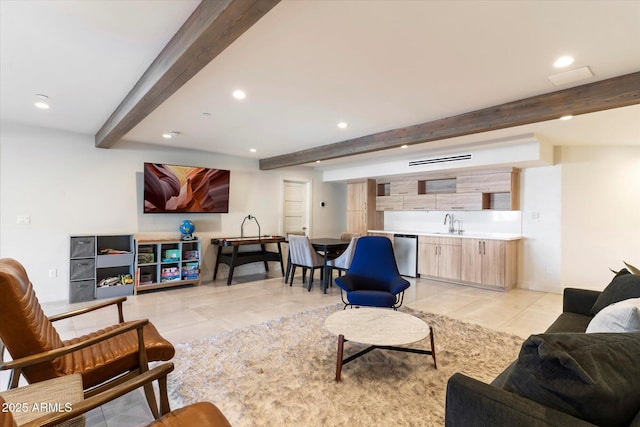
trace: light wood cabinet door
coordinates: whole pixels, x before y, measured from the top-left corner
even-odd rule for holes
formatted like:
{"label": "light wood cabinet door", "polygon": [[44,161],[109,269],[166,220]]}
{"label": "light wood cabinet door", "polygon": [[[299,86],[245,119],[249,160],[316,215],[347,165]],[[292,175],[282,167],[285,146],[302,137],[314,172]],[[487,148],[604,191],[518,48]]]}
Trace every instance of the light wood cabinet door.
{"label": "light wood cabinet door", "polygon": [[462,257],[461,261],[462,267],[461,276],[460,280],[499,288],[508,289],[514,287],[517,282],[517,241],[463,239],[462,246]]}
{"label": "light wood cabinet door", "polygon": [[423,195],[411,195],[403,197],[403,210],[434,210],[436,206],[436,197],[434,193],[429,195],[425,194]]}
{"label": "light wood cabinet door", "polygon": [[461,264],[461,280],[469,282],[478,283],[482,283],[482,241],[475,239],[463,239],[461,249],[462,247]]}
{"label": "light wood cabinet door", "polygon": [[362,182],[363,183],[351,183],[347,184],[347,211],[363,211],[366,209],[367,191],[366,183]]}
{"label": "light wood cabinet door", "polygon": [[354,233],[362,235],[366,235],[368,227],[366,221],[366,211],[347,211],[347,233]]}
{"label": "light wood cabinet door", "polygon": [[403,210],[403,200],[402,196],[377,196],[376,199],[376,210],[381,211],[395,210],[399,211]]}
{"label": "light wood cabinet door", "polygon": [[506,244],[504,241],[492,240],[482,240],[482,254],[481,258],[482,268],[482,284],[504,287],[505,285],[505,250]]}
{"label": "light wood cabinet door", "polygon": [[421,275],[436,277],[438,276],[438,244],[427,244],[419,243],[418,247],[419,251],[418,256],[418,273]]}
{"label": "light wood cabinet door", "polygon": [[461,249],[459,238],[450,238],[446,237],[442,238],[427,236],[419,236],[418,272],[422,275],[452,280],[460,280],[460,271]]}
{"label": "light wood cabinet door", "polygon": [[496,192],[510,192],[512,189],[512,172],[502,172],[500,173],[495,173],[458,176],[456,182],[456,193],[475,192],[493,193]]}
{"label": "light wood cabinet door", "polygon": [[436,194],[436,210],[483,210],[483,197],[482,193],[455,193],[453,194]]}
{"label": "light wood cabinet door", "polygon": [[438,272],[437,276],[442,278],[454,280],[460,280],[461,270],[461,246],[445,245],[439,245],[438,266]]}
{"label": "light wood cabinet door", "polygon": [[418,194],[418,183],[417,179],[412,181],[411,180],[403,181],[392,181],[390,184],[390,195],[394,196],[395,195],[402,195],[400,196],[409,195],[414,195]]}

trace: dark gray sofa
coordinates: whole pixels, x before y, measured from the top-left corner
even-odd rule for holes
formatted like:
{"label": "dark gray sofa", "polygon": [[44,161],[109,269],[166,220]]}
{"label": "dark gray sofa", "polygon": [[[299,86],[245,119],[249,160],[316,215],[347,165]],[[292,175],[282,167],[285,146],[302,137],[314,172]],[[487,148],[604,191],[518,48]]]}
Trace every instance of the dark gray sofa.
{"label": "dark gray sofa", "polygon": [[[593,353],[585,350],[590,344],[584,340],[599,339],[594,351],[606,358],[612,353],[606,353],[608,342],[614,343],[611,348],[622,348],[624,353],[630,341],[633,349],[622,363],[640,364],[640,353],[633,357],[640,349],[640,333],[607,334],[583,334],[594,316],[593,312],[597,305],[608,304],[601,292],[574,288],[565,288],[563,296],[563,312],[547,330],[544,334],[529,337],[523,346],[519,358],[489,385],[457,372],[449,379],[447,387],[445,427],[544,426],[565,426],[624,425],[640,427],[640,412],[629,411],[629,401],[626,402],[627,416],[621,424],[620,420],[609,422],[607,411],[619,412],[616,407],[606,405],[598,410],[607,414],[595,424],[568,413],[539,402],[523,396],[505,386],[509,375],[513,375],[514,365],[530,362],[534,367],[532,371],[540,370],[539,365],[546,363],[545,369],[549,369],[548,361],[540,362],[532,354],[545,352],[540,345],[526,355],[525,346],[532,347],[531,341],[553,340],[555,345],[561,347],[568,343],[567,347],[586,354],[581,361],[588,360]],[[603,383],[610,400],[612,393],[617,393],[617,384],[622,384],[621,391],[626,399],[631,399],[631,408],[640,408],[640,395],[637,391],[637,383],[627,384],[626,373],[616,373],[613,377],[608,373],[594,375],[596,382]],[[525,367],[525,373],[510,381],[529,387],[531,382],[540,381],[539,372],[528,372]],[[633,289],[631,297],[640,297],[640,277],[636,276],[632,281]],[[551,382],[556,381],[555,373],[560,371],[555,366],[546,378]],[[588,393],[586,411],[590,410],[592,400],[601,400]],[[558,366],[562,369],[567,359],[566,354],[561,356]],[[547,383],[537,388],[545,397]],[[621,347],[615,345],[617,340],[623,338],[627,340]],[[613,295],[618,300],[630,298],[626,295]],[[621,272],[608,287],[612,286],[617,277],[628,272]]]}

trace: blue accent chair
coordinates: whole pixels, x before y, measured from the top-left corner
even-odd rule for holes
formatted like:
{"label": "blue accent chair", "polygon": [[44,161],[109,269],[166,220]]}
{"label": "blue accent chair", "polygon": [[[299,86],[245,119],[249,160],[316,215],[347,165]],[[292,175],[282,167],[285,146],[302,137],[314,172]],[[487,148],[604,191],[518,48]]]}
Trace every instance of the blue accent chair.
{"label": "blue accent chair", "polygon": [[346,275],[336,278],[335,282],[341,289],[342,302],[347,306],[364,306],[387,307],[396,309],[402,305],[404,292],[410,285],[408,281],[401,277],[398,271],[391,242],[388,238],[380,236],[365,236],[358,239],[352,261]]}

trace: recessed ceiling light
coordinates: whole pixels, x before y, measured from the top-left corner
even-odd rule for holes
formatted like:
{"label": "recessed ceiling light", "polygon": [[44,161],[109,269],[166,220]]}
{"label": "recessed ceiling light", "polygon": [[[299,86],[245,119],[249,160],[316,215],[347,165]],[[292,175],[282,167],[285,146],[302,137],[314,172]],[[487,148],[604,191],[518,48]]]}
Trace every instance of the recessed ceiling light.
{"label": "recessed ceiling light", "polygon": [[348,123],[344,122],[340,122],[336,125],[341,129],[344,129],[348,127]]}
{"label": "recessed ceiling light", "polygon": [[252,148],[248,150],[253,153],[257,152],[258,151],[254,148]]}
{"label": "recessed ceiling light", "polygon": [[408,145],[405,144],[400,147],[400,148],[404,149],[408,148]]}
{"label": "recessed ceiling light", "polygon": [[232,94],[233,97],[239,100],[245,99],[246,98],[246,94],[243,90],[237,89],[238,90],[234,90]]}
{"label": "recessed ceiling light", "polygon": [[35,106],[40,109],[48,109],[50,108],[50,104],[48,102],[49,97],[47,95],[41,94],[36,94],[36,100],[34,103]]}
{"label": "recessed ceiling light", "polygon": [[316,160],[315,164],[316,163],[320,163],[321,161],[320,160]]}
{"label": "recessed ceiling light", "polygon": [[570,56],[562,56],[557,59],[554,63],[554,67],[559,68],[563,68],[573,64],[574,60],[574,58]]}
{"label": "recessed ceiling light", "polygon": [[162,137],[166,139],[170,139],[179,135],[179,132],[173,131],[165,133],[164,134],[163,132]]}
{"label": "recessed ceiling light", "polygon": [[560,116],[560,120],[565,120],[563,121],[570,120],[573,118],[573,115],[566,115],[561,117]]}

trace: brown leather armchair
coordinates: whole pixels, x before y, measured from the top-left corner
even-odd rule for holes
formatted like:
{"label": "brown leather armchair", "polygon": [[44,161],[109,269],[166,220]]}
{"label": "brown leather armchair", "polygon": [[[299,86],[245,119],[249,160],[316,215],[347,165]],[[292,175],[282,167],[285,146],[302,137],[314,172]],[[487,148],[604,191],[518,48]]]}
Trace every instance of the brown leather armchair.
{"label": "brown leather armchair", "polygon": [[[199,402],[170,412],[166,386],[167,376],[173,369],[173,363],[165,363],[119,385],[86,399],[79,398],[65,403],[67,410],[48,413],[17,413],[15,417],[11,412],[5,411],[0,413],[0,427],[36,427],[54,426],[64,422],[71,422],[79,426],[84,426],[84,419],[80,417],[87,412],[134,390],[158,380],[160,392],[160,412],[162,416],[150,423],[146,427],[232,427],[227,419],[215,405],[209,402]],[[20,406],[27,402],[52,402],[55,409],[55,404],[60,402],[60,397],[53,397],[50,392],[48,397],[43,397],[43,390],[38,390],[31,394],[31,389],[35,385],[30,385],[0,394],[0,403],[3,399],[10,403],[13,398]],[[67,396],[78,395],[73,388],[81,381],[63,378],[58,378],[51,380],[47,380],[44,395],[51,389],[68,389]],[[19,396],[11,396],[11,392],[20,392]],[[9,409],[16,405],[8,404]],[[82,395],[81,385],[78,393]],[[65,380],[65,384],[60,383]]]}
{"label": "brown leather armchair", "polygon": [[[156,329],[148,320],[124,322],[122,306],[125,297],[66,313],[48,317],[43,312],[24,267],[16,260],[5,258],[0,261],[0,339],[14,360],[5,362],[0,357],[0,370],[11,370],[10,388],[17,387],[20,374],[30,383],[77,373],[81,374],[86,398],[148,371],[148,361],[167,361],[175,355],[174,347],[160,335]],[[118,308],[118,323],[84,336],[64,341],[59,336],[52,322],[114,305]],[[152,385],[148,383],[143,386],[150,409],[157,418],[158,412]]]}

